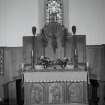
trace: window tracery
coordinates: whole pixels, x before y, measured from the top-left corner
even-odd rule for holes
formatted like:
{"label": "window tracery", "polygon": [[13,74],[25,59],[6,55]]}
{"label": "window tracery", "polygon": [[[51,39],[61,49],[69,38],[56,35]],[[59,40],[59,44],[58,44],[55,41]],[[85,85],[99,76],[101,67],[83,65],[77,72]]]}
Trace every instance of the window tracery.
{"label": "window tracery", "polygon": [[57,23],[63,24],[63,0],[46,0],[45,5],[45,17],[46,23],[55,22],[59,22]]}

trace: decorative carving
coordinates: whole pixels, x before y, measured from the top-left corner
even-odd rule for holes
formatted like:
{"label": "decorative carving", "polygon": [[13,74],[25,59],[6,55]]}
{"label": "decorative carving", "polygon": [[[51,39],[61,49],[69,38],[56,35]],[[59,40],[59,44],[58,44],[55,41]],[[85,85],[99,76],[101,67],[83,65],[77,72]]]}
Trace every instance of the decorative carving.
{"label": "decorative carving", "polygon": [[60,82],[56,81],[42,82],[45,80],[41,80],[43,81],[39,83],[40,82],[25,82],[25,103],[23,104],[28,105],[43,104],[62,104],[77,103],[81,103],[85,104],[87,103],[86,98],[84,95],[86,95],[86,90],[83,91],[83,87],[85,90],[86,86],[83,84],[86,82],[82,82],[66,81],[61,81],[63,82],[59,81]]}
{"label": "decorative carving", "polygon": [[73,83],[68,87],[69,93],[69,100],[70,102],[74,102],[79,103],[77,102],[81,103],[83,99],[83,97],[82,84],[80,83]]}
{"label": "decorative carving", "polygon": [[4,48],[0,48],[0,74],[1,76],[4,72]]}
{"label": "decorative carving", "polygon": [[51,85],[49,87],[49,103],[58,104],[62,103],[62,85],[61,87],[60,83],[51,83]]}
{"label": "decorative carving", "polygon": [[32,88],[31,89],[31,103],[34,104],[42,104],[43,102],[43,87],[39,84],[33,84]]}
{"label": "decorative carving", "polygon": [[58,55],[61,55],[57,53],[59,53],[59,52],[62,48],[62,52],[64,49],[63,49],[67,40],[66,39],[68,38],[66,38],[68,34],[68,32],[67,28],[63,27],[65,26],[60,24],[61,23],[53,22],[52,22],[48,24],[44,24],[46,25],[42,28],[41,35],[42,42],[44,55],[46,55],[46,51],[48,48],[51,49],[51,53],[54,59],[58,56],[59,57]]}

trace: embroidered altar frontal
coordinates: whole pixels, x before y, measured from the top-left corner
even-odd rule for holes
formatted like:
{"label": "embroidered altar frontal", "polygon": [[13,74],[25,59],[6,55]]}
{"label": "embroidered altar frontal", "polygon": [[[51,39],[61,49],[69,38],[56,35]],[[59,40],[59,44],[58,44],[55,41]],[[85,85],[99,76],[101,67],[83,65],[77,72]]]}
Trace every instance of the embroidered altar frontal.
{"label": "embroidered altar frontal", "polygon": [[[68,104],[70,105],[72,103],[87,104],[87,72],[46,72],[44,75],[44,72],[26,72],[24,74],[24,105],[28,105],[45,104]],[[38,77],[40,78],[37,78]]]}

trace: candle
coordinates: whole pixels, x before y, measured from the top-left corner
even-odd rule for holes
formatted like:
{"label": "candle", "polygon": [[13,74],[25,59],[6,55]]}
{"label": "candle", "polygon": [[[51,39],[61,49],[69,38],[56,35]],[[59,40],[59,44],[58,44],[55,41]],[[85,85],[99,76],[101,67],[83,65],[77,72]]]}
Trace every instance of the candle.
{"label": "candle", "polygon": [[75,55],[77,55],[77,49],[75,49]]}
{"label": "candle", "polygon": [[32,58],[33,56],[33,49],[32,51]]}
{"label": "candle", "polygon": [[22,69],[23,72],[24,66],[23,62],[21,65]]}
{"label": "candle", "polygon": [[89,66],[89,63],[87,61],[86,65],[88,69]]}

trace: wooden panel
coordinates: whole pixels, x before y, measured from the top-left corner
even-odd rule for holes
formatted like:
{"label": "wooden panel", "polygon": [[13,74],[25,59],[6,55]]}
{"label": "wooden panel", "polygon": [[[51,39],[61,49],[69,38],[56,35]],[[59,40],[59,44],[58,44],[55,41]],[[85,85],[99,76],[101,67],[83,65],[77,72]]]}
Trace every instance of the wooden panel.
{"label": "wooden panel", "polygon": [[[32,50],[33,50],[33,36],[25,36],[23,37],[23,53],[24,55],[23,56],[24,56],[24,62],[25,64],[31,64],[32,63]],[[34,53],[35,56],[34,56],[34,59],[36,61],[36,59],[43,55],[42,41],[41,41],[41,37],[40,36],[35,37],[35,40],[34,39],[35,43],[34,43],[35,45],[34,45],[34,50],[35,52]],[[36,62],[35,62],[36,63]]]}
{"label": "wooden panel", "polygon": [[84,35],[77,35],[77,39],[75,40],[77,40],[77,44],[78,54],[78,63],[86,63],[86,36]]}
{"label": "wooden panel", "polygon": [[20,70],[20,66],[22,62],[23,64],[23,48],[21,47],[8,47],[7,49],[6,47],[5,56],[5,73],[6,81],[8,82],[13,80],[15,76],[18,76],[18,71]]}
{"label": "wooden panel", "polygon": [[4,81],[4,77],[2,76],[0,76],[0,97],[3,98],[4,96],[3,87]]}
{"label": "wooden panel", "polygon": [[73,46],[73,40],[72,36],[68,36],[67,39],[67,41],[64,49],[65,51],[65,56],[71,59],[72,59],[72,63],[74,61],[74,57]]}
{"label": "wooden panel", "polygon": [[[52,46],[51,48],[51,43],[50,39],[47,47],[46,49],[45,47],[45,56],[47,56],[52,59],[56,58],[57,57],[64,57],[64,55],[70,58],[72,58],[73,61],[74,57],[74,50],[73,52],[74,47],[73,40],[73,36],[69,36],[68,35],[67,40],[64,50],[63,48],[58,48],[57,51],[56,55],[54,57]],[[86,61],[86,36],[84,35],[76,35],[76,41],[78,52],[78,62],[81,63],[85,63]],[[32,54],[31,56],[32,52],[32,40],[33,42],[32,36],[24,36],[23,39],[23,45],[24,49],[23,47],[24,51],[23,49],[24,55],[24,62],[30,64],[32,60],[31,58]],[[37,44],[33,46],[35,46],[35,50],[37,54],[35,55],[38,59],[41,55],[44,55],[43,47],[41,38],[42,37],[38,36],[34,39],[36,40],[35,44]],[[58,40],[58,45],[58,46],[62,46],[60,45],[59,44],[61,44],[60,40]],[[34,59],[36,59],[35,57]]]}
{"label": "wooden panel", "polygon": [[97,93],[99,98],[99,105],[104,105],[105,101],[105,81],[98,81],[99,85]]}
{"label": "wooden panel", "polygon": [[11,105],[16,105],[16,86],[14,81],[13,83],[14,77],[18,76],[18,73],[20,69],[20,64],[23,63],[23,48],[21,47],[5,47],[4,50],[4,70],[5,68],[4,73],[4,75],[1,80],[4,87],[4,94],[3,92],[3,88],[1,93],[0,91],[0,95],[3,93],[6,101],[8,101],[8,98]]}
{"label": "wooden panel", "polygon": [[32,41],[32,36],[26,36],[24,37],[23,38],[23,52],[24,56],[23,54],[24,58],[24,63],[29,64],[33,61],[31,60],[32,54],[32,43],[33,39]]}
{"label": "wooden panel", "polygon": [[64,105],[74,103],[87,104],[87,98],[86,100],[87,96],[86,98],[87,92],[87,87],[86,82],[73,82],[70,81],[66,82],[42,82],[38,83],[34,82],[25,82],[24,85],[24,97],[25,95],[24,105],[28,105],[43,104],[66,104]]}
{"label": "wooden panel", "polygon": [[12,82],[8,84],[9,92],[9,105],[16,105],[17,101],[16,100],[16,82],[14,82],[16,81]]}
{"label": "wooden panel", "polygon": [[4,71],[5,73],[4,68],[4,50],[5,48],[4,47],[0,47],[0,97],[3,98],[4,96],[3,90],[4,78]]}
{"label": "wooden panel", "polygon": [[[77,43],[75,43],[77,47],[78,55],[78,63],[86,63],[86,36],[84,35],[76,35],[75,38],[75,42]],[[68,35],[66,44],[65,49],[65,56],[73,58],[72,59],[73,62],[74,60],[74,47],[73,36],[69,36]]]}
{"label": "wooden panel", "polygon": [[90,76],[91,79],[93,79],[105,81],[105,75],[104,77],[105,71],[105,45],[88,45],[86,51],[87,49],[87,61],[89,65],[88,69]]}
{"label": "wooden panel", "polygon": [[36,54],[36,57],[37,59],[43,55],[44,55],[42,42],[40,35],[39,37],[38,35],[36,44],[35,48],[36,46],[36,52],[37,50]]}
{"label": "wooden panel", "polygon": [[[57,37],[58,36],[56,39],[56,40],[57,41],[53,42],[52,38],[53,37],[49,37],[48,39],[48,43],[46,48],[45,49],[45,56],[49,57],[51,59],[61,58],[64,57],[64,47],[62,47],[62,40],[61,42],[62,38],[62,35],[61,37],[58,33]],[[52,44],[53,43],[51,42],[56,43],[56,48],[57,46],[55,53],[52,45]]]}
{"label": "wooden panel", "polygon": [[38,84],[33,84],[30,90],[31,96],[31,104],[43,104],[43,89],[42,85],[37,83]]}
{"label": "wooden panel", "polygon": [[68,88],[69,92],[68,90],[69,96],[69,101],[73,103],[82,103],[83,101],[83,84],[81,83],[75,83],[75,82],[71,84],[68,86]]}
{"label": "wooden panel", "polygon": [[64,97],[63,87],[64,83],[58,83],[54,82],[56,83],[49,83],[49,88],[48,93],[49,93],[48,97],[49,95],[48,100],[49,100],[48,103],[53,104],[60,104],[65,103],[63,101],[65,100],[63,99]]}

